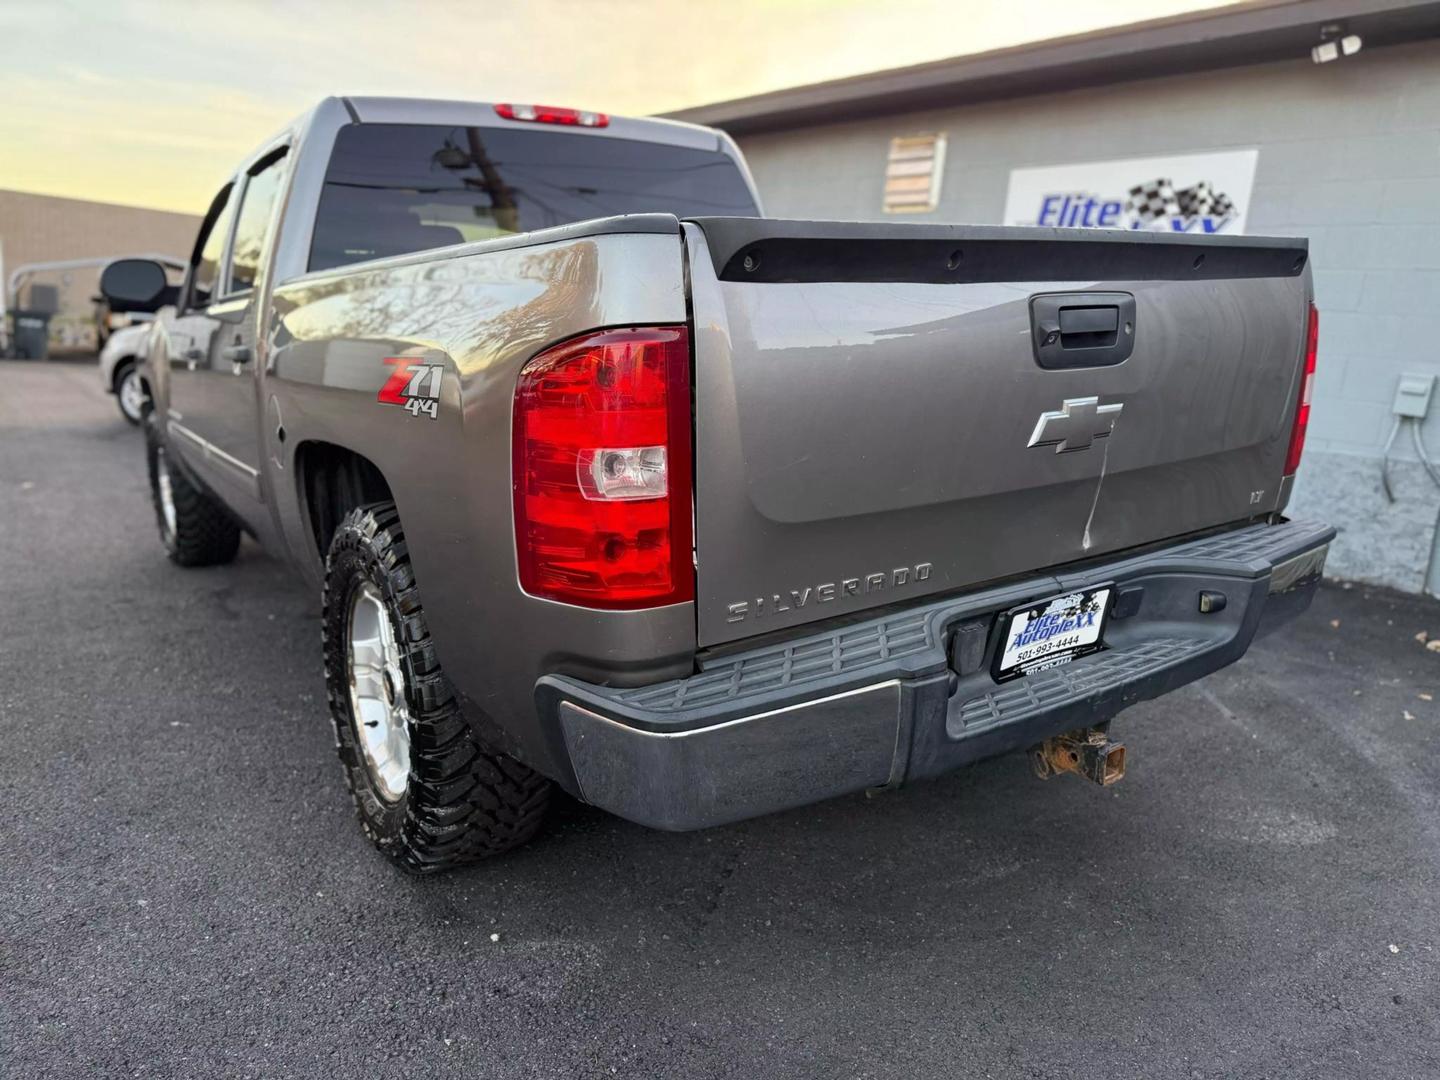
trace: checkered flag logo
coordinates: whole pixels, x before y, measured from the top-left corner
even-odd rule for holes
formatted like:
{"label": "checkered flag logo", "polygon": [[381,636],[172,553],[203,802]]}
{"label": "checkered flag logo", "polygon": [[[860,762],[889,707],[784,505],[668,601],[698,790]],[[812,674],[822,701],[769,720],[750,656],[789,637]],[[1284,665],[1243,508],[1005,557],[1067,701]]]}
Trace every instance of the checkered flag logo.
{"label": "checkered flag logo", "polygon": [[1194,185],[1176,192],[1176,198],[1181,215],[1187,219],[1204,215],[1210,215],[1215,201],[1215,195],[1209,183],[1204,180]]}
{"label": "checkered flag logo", "polygon": [[1130,189],[1126,206],[1127,215],[1143,224],[1150,224],[1177,218],[1190,222],[1200,217],[1223,219],[1233,216],[1237,212],[1233,201],[1223,193],[1216,192],[1208,181],[1201,181],[1187,188],[1176,191],[1171,180],[1162,178],[1157,179]]}
{"label": "checkered flag logo", "polygon": [[1146,224],[1179,216],[1180,210],[1172,182],[1162,178],[1130,188],[1126,205],[1126,214]]}

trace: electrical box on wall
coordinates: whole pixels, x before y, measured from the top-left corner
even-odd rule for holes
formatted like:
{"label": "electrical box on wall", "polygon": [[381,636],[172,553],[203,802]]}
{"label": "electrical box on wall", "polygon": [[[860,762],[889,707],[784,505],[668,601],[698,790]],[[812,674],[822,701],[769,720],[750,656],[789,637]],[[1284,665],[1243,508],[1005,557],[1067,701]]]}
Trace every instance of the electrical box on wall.
{"label": "electrical box on wall", "polygon": [[1433,390],[1435,378],[1434,374],[1401,374],[1392,408],[1394,415],[1404,417],[1423,418],[1427,415]]}

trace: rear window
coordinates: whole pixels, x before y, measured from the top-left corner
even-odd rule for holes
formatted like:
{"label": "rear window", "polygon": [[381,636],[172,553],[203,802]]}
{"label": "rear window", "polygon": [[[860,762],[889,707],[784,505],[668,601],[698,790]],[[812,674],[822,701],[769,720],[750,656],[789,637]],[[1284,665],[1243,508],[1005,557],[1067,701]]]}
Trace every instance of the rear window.
{"label": "rear window", "polygon": [[667,212],[678,216],[758,214],[752,196],[734,160],[720,152],[544,129],[362,124],[343,127],[336,140],[318,210],[309,265],[312,270],[626,213]]}

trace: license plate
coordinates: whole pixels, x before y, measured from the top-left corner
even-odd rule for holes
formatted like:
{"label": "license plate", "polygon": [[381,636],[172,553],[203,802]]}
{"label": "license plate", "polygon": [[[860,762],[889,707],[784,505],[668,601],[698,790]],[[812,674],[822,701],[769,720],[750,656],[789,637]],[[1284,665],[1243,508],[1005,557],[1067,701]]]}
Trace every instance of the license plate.
{"label": "license plate", "polygon": [[1106,585],[1053,598],[1009,612],[1003,619],[1001,637],[993,674],[998,682],[1065,663],[1104,648],[1102,639],[1114,586]]}

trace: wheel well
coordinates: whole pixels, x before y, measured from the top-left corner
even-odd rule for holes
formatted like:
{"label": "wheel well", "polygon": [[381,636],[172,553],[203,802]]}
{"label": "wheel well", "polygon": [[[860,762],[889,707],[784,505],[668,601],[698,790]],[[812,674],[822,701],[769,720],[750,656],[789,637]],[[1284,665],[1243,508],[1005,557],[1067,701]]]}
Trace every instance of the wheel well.
{"label": "wheel well", "polygon": [[392,500],[391,491],[380,470],[362,455],[340,446],[321,442],[307,442],[297,449],[296,466],[305,508],[320,558],[324,559],[338,524],[354,508],[372,503]]}

